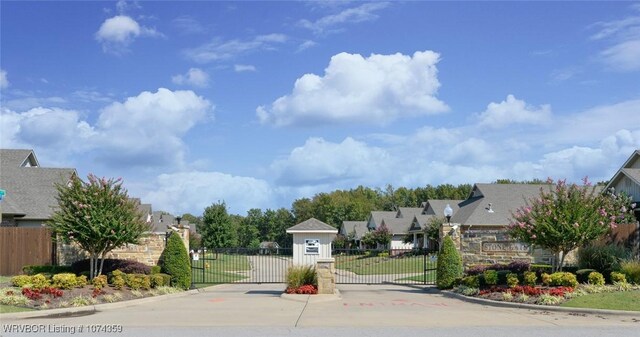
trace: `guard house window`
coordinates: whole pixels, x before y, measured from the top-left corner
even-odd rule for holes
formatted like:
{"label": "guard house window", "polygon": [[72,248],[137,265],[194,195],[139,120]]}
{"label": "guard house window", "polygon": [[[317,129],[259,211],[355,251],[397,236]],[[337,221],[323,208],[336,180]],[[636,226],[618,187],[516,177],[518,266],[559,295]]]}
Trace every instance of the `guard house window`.
{"label": "guard house window", "polygon": [[318,255],[319,253],[319,248],[320,244],[319,239],[305,239],[305,254],[312,255]]}

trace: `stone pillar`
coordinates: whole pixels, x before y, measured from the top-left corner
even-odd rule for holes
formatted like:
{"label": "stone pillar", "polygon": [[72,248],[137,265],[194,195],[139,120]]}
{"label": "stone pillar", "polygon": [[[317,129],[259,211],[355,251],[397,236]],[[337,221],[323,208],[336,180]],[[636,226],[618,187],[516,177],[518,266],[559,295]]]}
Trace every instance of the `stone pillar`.
{"label": "stone pillar", "polygon": [[190,231],[190,227],[188,226],[183,226],[181,225],[177,230],[177,232],[180,236],[188,252],[190,251],[189,239]]}
{"label": "stone pillar", "polygon": [[443,223],[440,227],[439,235],[440,247],[442,247],[442,243],[443,239],[447,236],[451,236],[456,247],[460,252],[461,248],[461,239],[460,226],[459,224],[455,230],[454,227],[457,224],[448,223]]}
{"label": "stone pillar", "polygon": [[330,258],[328,259],[318,259],[316,265],[316,269],[318,285],[318,294],[335,294],[335,258]]}

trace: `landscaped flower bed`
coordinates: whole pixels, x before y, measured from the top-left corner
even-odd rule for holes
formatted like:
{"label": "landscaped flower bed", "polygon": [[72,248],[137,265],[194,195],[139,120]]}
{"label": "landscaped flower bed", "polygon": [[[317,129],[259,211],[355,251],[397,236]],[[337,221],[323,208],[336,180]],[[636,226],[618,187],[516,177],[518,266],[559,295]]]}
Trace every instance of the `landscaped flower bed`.
{"label": "landscaped flower bed", "polygon": [[285,294],[316,294],[318,293],[316,272],[314,267],[310,266],[292,266],[287,271],[286,277],[287,279],[287,287],[285,290]]}
{"label": "landscaped flower bed", "polygon": [[107,303],[179,292],[183,290],[168,286],[170,277],[164,274],[154,274],[150,275],[138,274],[126,274],[115,270],[109,279],[104,275],[99,276],[88,282],[85,276],[77,276],[72,273],[62,273],[53,275],[49,277],[43,274],[29,275],[19,275],[12,278],[11,283],[0,285],[0,304],[35,309],[46,309],[70,307],[77,307],[96,304]]}
{"label": "landscaped flower bed", "polygon": [[578,283],[576,275],[569,272],[558,272],[550,274],[543,272],[546,268],[542,266],[533,267],[523,262],[515,262],[510,264],[477,266],[468,269],[465,277],[460,279],[454,291],[463,295],[492,300],[541,305],[558,305],[572,298],[589,294],[608,292],[639,290],[640,286],[628,283],[623,274],[614,272],[610,276],[613,284],[605,285],[605,278],[601,273],[594,271],[589,272],[584,278],[585,283]]}

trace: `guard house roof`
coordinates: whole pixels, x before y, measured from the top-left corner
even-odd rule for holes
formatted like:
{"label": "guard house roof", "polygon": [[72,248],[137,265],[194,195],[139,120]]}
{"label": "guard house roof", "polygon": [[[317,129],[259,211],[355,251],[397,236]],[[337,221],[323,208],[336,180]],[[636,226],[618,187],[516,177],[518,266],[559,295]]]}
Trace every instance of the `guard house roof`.
{"label": "guard house roof", "polygon": [[287,229],[286,232],[289,233],[314,232],[315,233],[332,233],[337,234],[338,230],[336,228],[314,218],[311,218],[307,220],[294,226]]}

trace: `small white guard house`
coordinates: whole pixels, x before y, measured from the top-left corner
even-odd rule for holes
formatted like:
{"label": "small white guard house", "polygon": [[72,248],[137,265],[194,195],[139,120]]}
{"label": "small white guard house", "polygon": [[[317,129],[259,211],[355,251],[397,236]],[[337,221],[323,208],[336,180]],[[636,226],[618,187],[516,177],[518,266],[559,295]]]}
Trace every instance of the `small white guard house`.
{"label": "small white guard house", "polygon": [[293,265],[310,265],[315,266],[317,261],[331,259],[331,244],[339,230],[325,223],[314,218],[312,218],[285,230],[289,234],[293,234]]}

